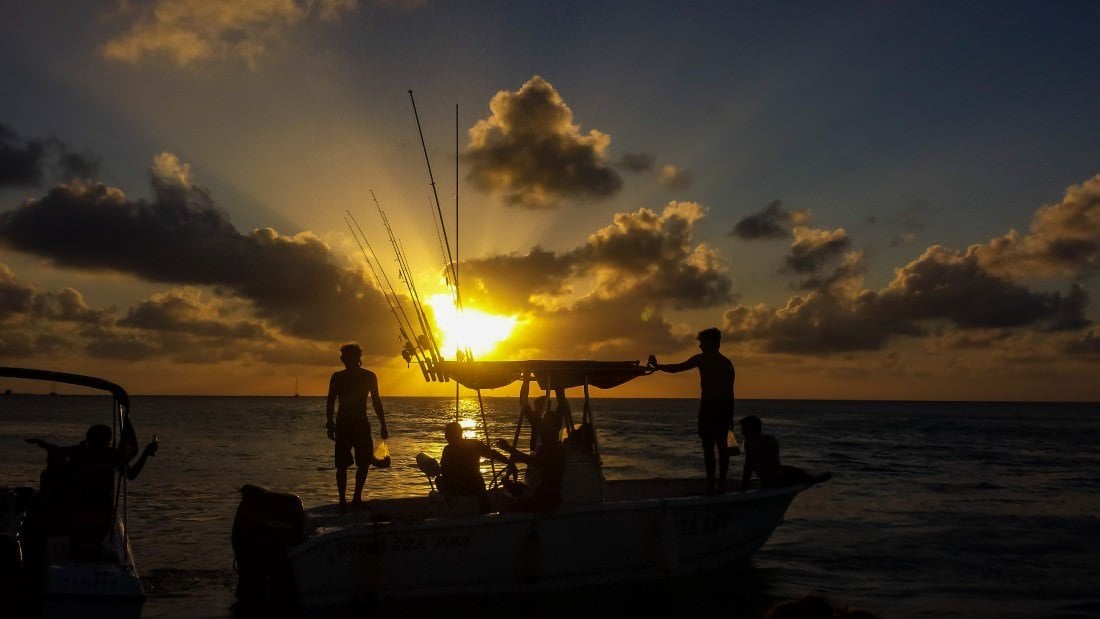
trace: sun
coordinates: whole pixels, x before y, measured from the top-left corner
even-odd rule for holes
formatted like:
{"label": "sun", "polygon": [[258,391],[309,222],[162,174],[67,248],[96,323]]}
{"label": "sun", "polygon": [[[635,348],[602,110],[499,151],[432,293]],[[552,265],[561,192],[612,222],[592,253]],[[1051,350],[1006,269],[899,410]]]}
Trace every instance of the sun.
{"label": "sun", "polygon": [[447,359],[456,359],[458,349],[468,350],[476,360],[492,353],[498,344],[510,336],[519,320],[515,317],[493,315],[476,309],[467,308],[460,312],[456,309],[451,296],[447,294],[435,294],[428,298],[427,303],[433,310],[436,325],[442,334],[440,345],[443,356]]}

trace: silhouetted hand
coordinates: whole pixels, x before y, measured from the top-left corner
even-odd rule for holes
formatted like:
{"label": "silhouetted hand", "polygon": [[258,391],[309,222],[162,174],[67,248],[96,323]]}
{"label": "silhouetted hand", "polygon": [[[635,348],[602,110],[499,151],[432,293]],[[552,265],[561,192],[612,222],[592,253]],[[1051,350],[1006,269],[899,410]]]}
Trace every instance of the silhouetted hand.
{"label": "silhouetted hand", "polygon": [[506,451],[511,452],[511,447],[507,440],[503,439],[496,439],[495,444],[498,448]]}
{"label": "silhouetted hand", "polygon": [[331,440],[335,440],[335,426],[334,422],[330,421],[326,424],[327,437]]}
{"label": "silhouetted hand", "polygon": [[381,426],[380,431],[380,435],[383,440],[388,439],[388,430],[387,425],[383,423]]}
{"label": "silhouetted hand", "polygon": [[147,444],[144,450],[144,455],[149,456],[155,456],[159,447],[158,441],[154,440]]}

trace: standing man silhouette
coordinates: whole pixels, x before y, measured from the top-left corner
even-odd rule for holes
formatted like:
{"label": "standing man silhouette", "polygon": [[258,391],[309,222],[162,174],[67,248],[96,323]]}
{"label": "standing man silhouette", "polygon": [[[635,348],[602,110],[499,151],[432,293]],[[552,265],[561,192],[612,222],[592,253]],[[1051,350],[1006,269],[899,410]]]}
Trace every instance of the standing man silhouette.
{"label": "standing man silhouette", "polygon": [[[697,338],[701,352],[681,363],[671,364],[658,364],[654,355],[649,356],[648,367],[673,374],[695,368],[699,370],[701,391],[698,418],[698,433],[702,443],[707,480],[706,494],[724,493],[729,464],[729,448],[727,442],[727,435],[733,426],[735,368],[732,362],[719,351],[721,340],[721,331],[715,327],[698,332]],[[719,477],[716,485],[715,481],[715,451],[717,451]]]}
{"label": "standing man silhouette", "polygon": [[346,513],[348,506],[346,500],[347,469],[353,462],[357,465],[354,491],[351,506],[357,509],[362,503],[361,496],[369,468],[373,461],[373,443],[369,419],[366,412],[366,400],[369,395],[380,424],[380,435],[383,440],[388,438],[388,431],[378,389],[378,382],[375,373],[361,367],[362,349],[356,344],[346,344],[340,348],[341,356],[345,369],[333,373],[330,382],[326,404],[327,434],[330,439],[335,441],[335,461],[340,513]]}

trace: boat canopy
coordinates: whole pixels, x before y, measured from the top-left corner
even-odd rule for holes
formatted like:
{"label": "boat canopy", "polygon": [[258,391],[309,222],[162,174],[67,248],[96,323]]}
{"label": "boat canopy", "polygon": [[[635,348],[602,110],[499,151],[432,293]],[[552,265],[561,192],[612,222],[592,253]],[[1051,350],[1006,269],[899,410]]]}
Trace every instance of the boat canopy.
{"label": "boat canopy", "polygon": [[120,448],[128,463],[138,452],[138,443],[135,431],[130,419],[130,398],[125,389],[116,383],[97,377],[61,372],[37,369],[10,367],[0,367],[0,378],[9,378],[46,381],[82,386],[105,391],[113,395],[114,403],[112,407],[113,431],[118,433],[112,441]]}
{"label": "boat canopy", "polygon": [[567,388],[590,385],[604,389],[616,387],[639,376],[647,375],[651,370],[635,361],[544,360],[521,360],[517,361],[443,361],[438,364],[441,370],[448,376],[469,389],[495,389],[523,379],[524,374],[533,375],[541,389]]}
{"label": "boat canopy", "polygon": [[123,418],[128,414],[129,404],[129,397],[124,388],[117,384],[101,378],[61,372],[36,369],[9,367],[0,367],[0,378],[11,378],[31,380],[49,381],[82,386],[110,392],[124,409]]}

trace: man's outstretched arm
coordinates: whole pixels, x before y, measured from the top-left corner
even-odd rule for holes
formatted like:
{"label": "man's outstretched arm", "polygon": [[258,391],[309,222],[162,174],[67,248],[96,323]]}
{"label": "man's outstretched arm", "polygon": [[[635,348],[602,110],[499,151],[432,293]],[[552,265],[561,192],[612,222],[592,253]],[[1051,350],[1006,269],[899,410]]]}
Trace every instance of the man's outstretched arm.
{"label": "man's outstretched arm", "polygon": [[657,370],[670,373],[676,373],[699,367],[700,355],[696,355],[683,362],[672,364],[663,364],[655,363],[651,366]]}

